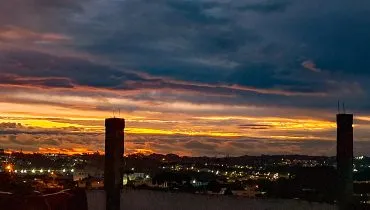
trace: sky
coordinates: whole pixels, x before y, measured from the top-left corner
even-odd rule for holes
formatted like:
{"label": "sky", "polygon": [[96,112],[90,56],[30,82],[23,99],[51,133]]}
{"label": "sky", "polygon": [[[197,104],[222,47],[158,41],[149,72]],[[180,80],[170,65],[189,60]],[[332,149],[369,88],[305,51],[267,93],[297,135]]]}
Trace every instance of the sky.
{"label": "sky", "polygon": [[0,147],[10,150],[19,150],[31,152],[59,152],[71,154],[85,152],[104,151],[104,119],[112,116],[125,118],[125,154],[137,152],[174,153],[181,155],[205,156],[279,154],[336,155],[336,128],[337,100],[345,101],[346,111],[355,114],[355,138],[354,151],[356,155],[370,155],[370,15],[370,1],[305,0],[301,1],[285,0],[102,0],[0,0]]}

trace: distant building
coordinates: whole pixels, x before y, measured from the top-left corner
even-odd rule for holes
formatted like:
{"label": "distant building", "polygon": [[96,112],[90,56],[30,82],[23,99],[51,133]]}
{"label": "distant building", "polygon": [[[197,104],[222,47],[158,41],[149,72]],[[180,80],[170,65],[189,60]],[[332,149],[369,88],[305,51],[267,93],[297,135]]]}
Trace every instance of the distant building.
{"label": "distant building", "polygon": [[145,185],[148,186],[153,186],[151,177],[147,174],[143,173],[133,173],[129,174],[124,174],[123,179],[123,185],[132,184],[135,186]]}
{"label": "distant building", "polygon": [[82,180],[89,177],[97,178],[99,179],[104,178],[104,174],[103,170],[95,167],[86,167],[83,169],[77,169],[73,174],[73,180],[76,181]]}
{"label": "distant building", "polygon": [[93,189],[100,189],[104,187],[104,182],[102,178],[96,178],[90,177],[82,180],[80,180],[77,182],[77,186],[80,188]]}
{"label": "distant building", "polygon": [[191,181],[191,185],[195,187],[200,187],[207,186],[209,182],[207,181],[201,181],[194,179]]}
{"label": "distant building", "polygon": [[144,173],[133,173],[129,174],[124,174],[123,179],[123,185],[127,185],[127,183],[131,181],[142,180],[146,178]]}
{"label": "distant building", "polygon": [[0,155],[4,155],[5,154],[5,150],[4,149],[0,149]]}

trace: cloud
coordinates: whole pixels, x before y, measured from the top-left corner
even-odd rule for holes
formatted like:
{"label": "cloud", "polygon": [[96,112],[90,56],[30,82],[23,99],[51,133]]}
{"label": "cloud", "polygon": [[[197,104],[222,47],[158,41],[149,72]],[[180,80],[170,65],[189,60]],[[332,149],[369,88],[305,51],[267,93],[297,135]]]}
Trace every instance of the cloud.
{"label": "cloud", "polygon": [[[183,155],[204,156],[202,155],[213,156],[217,155],[225,156],[229,154],[233,156],[250,155],[273,154],[298,154],[323,156],[335,156],[336,152],[336,145],[335,141],[315,140],[299,141],[281,140],[246,138],[231,139],[225,138],[197,138],[186,136],[169,137],[159,136],[144,138],[141,141],[145,142],[145,144],[136,145],[132,145],[131,142],[135,142],[137,138],[141,138],[138,136],[132,137],[133,139],[125,144],[138,148],[147,149],[157,153],[170,153],[174,151],[179,151],[179,153]],[[360,147],[370,147],[370,142],[359,142],[354,144],[354,150],[356,155],[363,154],[367,154],[366,149]],[[170,144],[165,143],[170,139],[178,139]]]}
{"label": "cloud", "polygon": [[78,148],[69,148],[51,147],[41,147],[39,148],[38,148],[37,152],[44,153],[49,153],[54,154],[58,153],[74,155],[75,154],[92,153],[98,152],[97,151],[101,153],[103,151],[94,150],[90,150],[84,147]]}
{"label": "cloud", "polygon": [[44,138],[34,138],[33,140],[25,139],[24,136],[9,135],[8,137],[10,145],[11,144],[21,145],[30,146],[36,146],[40,144],[44,145],[48,145],[59,146],[60,142],[57,141],[52,139]]}
{"label": "cloud", "polygon": [[303,67],[311,71],[316,72],[318,73],[322,71],[321,69],[317,68],[315,63],[311,60],[305,60],[307,61],[303,61],[302,64]]}
{"label": "cloud", "polygon": [[[147,134],[125,132],[125,150],[126,154],[141,150],[150,151],[158,153],[177,153],[181,155],[208,156],[221,155],[225,155],[229,154],[234,156],[243,155],[280,154],[296,154],[319,155],[335,155],[335,141],[331,140],[320,140],[320,136],[310,139],[292,140],[282,138],[279,141],[272,136],[266,137],[226,137],[204,136],[182,135],[169,135]],[[29,127],[18,124],[8,123],[1,123],[2,127],[13,129],[12,133],[8,132],[2,133],[0,137],[7,137],[7,139],[0,138],[4,148],[17,149],[21,149],[29,151],[56,152],[81,153],[85,151],[103,151],[104,147],[104,136],[103,132],[82,132],[69,127],[62,129],[50,129]],[[366,149],[370,144],[365,141],[355,141],[355,154],[367,154]],[[245,126],[254,128],[256,124],[245,125]],[[262,132],[269,132],[266,128]],[[78,148],[76,151],[72,148]],[[130,122],[128,125],[133,126]],[[317,131],[312,133],[318,133]]]}
{"label": "cloud", "polygon": [[[269,45],[284,50],[278,43],[272,43],[257,29],[252,29],[247,25],[239,25],[233,18],[243,15],[236,7],[252,5],[250,9],[267,8],[282,8],[290,3],[269,1],[258,3],[253,2],[237,3],[230,8],[236,16],[228,16],[224,18],[209,18],[204,14],[205,10],[213,8],[225,8],[223,2],[214,2],[202,1],[198,3],[186,1],[161,1],[155,6],[142,1],[127,1],[111,3],[105,3],[92,1],[78,3],[84,12],[79,15],[84,21],[73,19],[66,19],[75,30],[66,30],[73,34],[77,34],[76,39],[82,41],[75,45],[80,49],[106,56],[111,60],[118,63],[124,68],[134,69],[161,77],[166,76],[178,81],[186,81],[190,84],[197,83],[215,86],[227,86],[232,92],[236,86],[239,90],[254,91],[264,94],[301,95],[310,94],[314,96],[325,95],[326,90],[322,80],[313,82],[282,75],[280,67],[275,64],[267,62],[271,55],[262,49]],[[148,24],[148,19],[143,16],[136,16],[137,25],[128,24],[131,20],[131,15],[147,9],[153,17]],[[91,78],[86,80],[90,82],[86,85],[97,86],[108,86],[114,83],[113,78],[103,83]],[[251,63],[253,52],[249,49],[255,49],[263,53],[262,58],[265,62]],[[69,4],[74,7],[72,2],[52,4],[52,8],[64,9]],[[154,81],[137,82],[135,78],[137,84],[144,83],[151,88],[156,85],[160,87],[165,86],[165,82],[154,82],[153,86],[148,84]],[[98,26],[105,23],[116,25],[115,31],[107,32],[107,27],[103,28]],[[99,10],[98,5],[104,8],[110,8],[113,15],[107,15],[106,10]],[[195,26],[192,30],[182,26],[188,23]],[[170,29],[173,33],[170,37],[164,32]],[[83,25],[86,30],[82,31],[74,31]],[[156,25],[156,30],[150,32],[146,30]],[[117,19],[122,19],[124,23],[118,25]],[[39,4],[43,7],[50,8],[49,4]],[[179,49],[168,52],[171,46]],[[109,74],[98,78],[109,78]],[[171,20],[164,18],[168,16],[173,16]],[[220,79],[226,84],[219,84]],[[96,15],[90,15],[95,10]],[[145,39],[139,34],[145,34]],[[194,58],[194,52],[199,52]],[[91,68],[90,65],[82,68]],[[99,65],[97,68],[106,68]],[[118,76],[116,80],[123,79]],[[134,45],[129,43],[141,43]]]}
{"label": "cloud", "polygon": [[0,77],[0,84],[13,85],[21,86],[40,87],[44,87],[65,88],[73,88],[74,86],[71,80],[67,78],[49,77],[22,77],[17,75],[11,74],[2,74]]}
{"label": "cloud", "polygon": [[285,12],[285,11],[290,4],[290,2],[288,1],[264,1],[260,2],[251,4],[247,4],[238,8],[239,10],[244,11],[251,11],[260,13],[264,13],[264,14],[268,13],[281,12]]}
{"label": "cloud", "polygon": [[201,150],[211,150],[215,149],[215,146],[211,144],[203,143],[202,143],[198,141],[190,141],[186,143],[185,142],[184,147],[188,149]]}
{"label": "cloud", "polygon": [[[231,85],[220,83],[217,84],[176,80],[171,78],[150,76],[143,74],[130,71],[113,68],[109,66],[96,64],[82,59],[63,57],[57,57],[37,52],[7,52],[0,60],[2,60],[3,75],[0,79],[0,83],[10,85],[21,85],[34,87],[59,88],[78,88],[86,90],[89,88],[92,92],[94,87],[97,90],[116,90],[118,91],[123,90],[127,91],[134,90],[151,90],[155,89],[174,90],[219,95],[227,96],[231,94],[239,94],[245,92],[273,95],[294,96],[325,96],[324,92],[314,90],[310,91],[302,91],[291,88],[288,89],[287,84],[295,85],[294,82],[281,80],[281,86],[274,87],[267,83],[253,82],[246,83],[246,85]],[[242,78],[248,75],[253,76],[253,74],[241,75],[236,74],[230,78],[236,83],[240,83],[233,78]],[[258,81],[261,76],[255,76]],[[75,72],[73,69],[79,69]],[[272,77],[271,80],[276,80]]]}
{"label": "cloud", "polygon": [[238,126],[242,129],[261,129],[259,130],[269,129],[273,127],[274,126],[269,125],[259,124],[243,124]]}
{"label": "cloud", "polygon": [[[0,59],[2,62],[1,66],[4,80],[16,83],[35,83],[39,82],[48,86],[52,86],[60,82],[65,83],[71,83],[72,81],[82,86],[114,88],[124,84],[125,80],[145,80],[134,73],[120,71],[109,66],[96,64],[88,60],[78,58],[64,57],[60,57],[38,52],[16,51],[6,51]],[[66,85],[69,86],[73,86],[70,84]]]}
{"label": "cloud", "polygon": [[38,43],[45,43],[62,42],[69,41],[72,39],[71,38],[64,35],[52,33],[39,33],[31,31],[27,29],[14,26],[5,26],[7,27],[0,28],[0,40],[7,41],[17,42],[24,41],[28,41]]}
{"label": "cloud", "polygon": [[0,128],[1,130],[10,129],[15,129],[23,126],[19,123],[3,122],[1,123],[0,124]]}
{"label": "cloud", "polygon": [[[28,135],[33,135],[37,136],[39,135],[43,136],[52,135],[66,135],[70,134],[77,135],[84,133],[84,129],[80,128],[73,127],[71,126],[63,128],[44,128],[40,127],[24,126],[19,123],[1,123],[0,126],[1,130],[0,131],[0,135],[11,135],[13,136],[25,134]],[[95,133],[90,132],[91,136]]]}

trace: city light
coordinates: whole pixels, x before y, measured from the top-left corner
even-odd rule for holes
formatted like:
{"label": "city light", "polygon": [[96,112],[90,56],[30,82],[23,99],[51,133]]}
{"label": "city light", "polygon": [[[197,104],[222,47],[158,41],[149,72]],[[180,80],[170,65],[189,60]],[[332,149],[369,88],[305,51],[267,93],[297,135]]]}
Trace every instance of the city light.
{"label": "city light", "polygon": [[355,159],[359,160],[363,160],[364,158],[364,156],[360,156],[355,158]]}
{"label": "city light", "polygon": [[72,174],[74,171],[74,169],[71,169]]}
{"label": "city light", "polygon": [[62,173],[66,172],[66,169],[61,170],[64,172]]}
{"label": "city light", "polygon": [[34,169],[33,168],[31,172],[34,173],[37,171]]}
{"label": "city light", "polygon": [[9,163],[6,167],[6,169],[7,169],[9,173],[13,171],[13,166],[10,164]]}

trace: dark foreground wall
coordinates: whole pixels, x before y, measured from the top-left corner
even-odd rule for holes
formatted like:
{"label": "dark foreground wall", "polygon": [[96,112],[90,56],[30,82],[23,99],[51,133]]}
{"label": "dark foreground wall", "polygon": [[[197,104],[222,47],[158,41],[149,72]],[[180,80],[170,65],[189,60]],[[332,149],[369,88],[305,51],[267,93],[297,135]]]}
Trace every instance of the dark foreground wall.
{"label": "dark foreground wall", "polygon": [[[124,210],[132,209],[139,210],[213,210],[266,210],[266,209],[273,210],[285,210],[289,209],[310,210],[332,210],[337,209],[336,206],[327,204],[313,203],[295,200],[251,199],[234,197],[220,196],[199,195],[182,193],[175,193],[155,191],[139,190],[133,190],[129,191],[123,191],[121,198],[121,209]],[[105,210],[105,196],[104,191],[87,191],[88,210]]]}
{"label": "dark foreground wall", "polygon": [[[121,195],[121,210],[211,210],[276,210],[333,210],[337,208],[333,205],[316,203],[311,203],[303,201],[293,200],[267,199],[251,199],[240,197],[217,196],[180,193],[176,193],[142,190],[124,190]],[[52,194],[35,196],[9,195],[0,192],[0,209],[23,210],[105,210],[105,192],[102,190],[94,190],[88,191],[78,190],[76,191],[68,190],[63,192]]]}
{"label": "dark foreground wall", "polygon": [[67,190],[56,193],[53,193],[45,195],[29,195],[15,194],[0,192],[0,209],[9,210],[87,210],[87,205],[86,194],[84,190]]}

